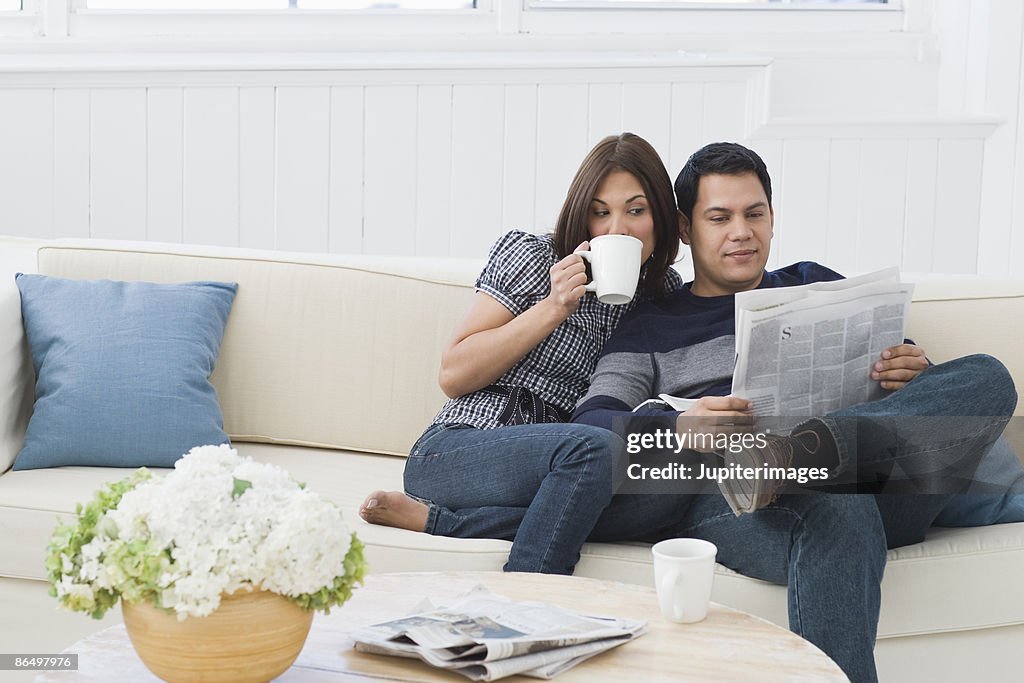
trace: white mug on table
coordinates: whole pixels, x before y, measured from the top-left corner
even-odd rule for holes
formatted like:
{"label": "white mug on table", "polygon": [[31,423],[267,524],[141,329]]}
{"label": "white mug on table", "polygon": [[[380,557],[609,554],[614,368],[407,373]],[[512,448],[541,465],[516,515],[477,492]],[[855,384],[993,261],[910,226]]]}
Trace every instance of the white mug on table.
{"label": "white mug on table", "polygon": [[690,623],[704,620],[708,610],[712,588],[717,547],[708,541],[690,538],[678,538],[661,541],[652,547],[654,561],[655,583],[660,608],[664,618],[681,623]]}
{"label": "white mug on table", "polygon": [[585,286],[587,291],[596,293],[599,300],[604,304],[617,305],[629,303],[633,297],[638,283],[641,263],[643,244],[639,239],[628,235],[606,234],[590,240],[590,251],[576,252],[591,264],[592,281]]}

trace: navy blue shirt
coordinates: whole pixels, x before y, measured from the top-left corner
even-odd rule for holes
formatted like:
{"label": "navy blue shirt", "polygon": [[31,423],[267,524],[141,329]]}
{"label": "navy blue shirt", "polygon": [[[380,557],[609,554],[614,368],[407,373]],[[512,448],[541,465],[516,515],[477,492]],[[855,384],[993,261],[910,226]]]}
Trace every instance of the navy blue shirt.
{"label": "navy blue shirt", "polygon": [[[673,427],[678,412],[653,407],[631,412],[640,404],[663,393],[686,398],[728,395],[731,391],[735,354],[735,295],[700,297],[691,292],[691,282],[671,296],[641,304],[624,318],[605,346],[596,367],[589,390],[577,405],[573,421],[611,429],[613,419],[627,413],[665,416],[667,427]],[[766,272],[758,288],[783,287],[843,279],[841,275],[814,262],[799,262],[776,271]]]}

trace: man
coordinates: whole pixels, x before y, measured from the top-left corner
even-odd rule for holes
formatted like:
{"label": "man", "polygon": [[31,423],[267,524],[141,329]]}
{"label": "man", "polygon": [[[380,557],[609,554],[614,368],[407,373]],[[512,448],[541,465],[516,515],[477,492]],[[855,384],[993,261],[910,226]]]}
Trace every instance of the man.
{"label": "man", "polygon": [[[869,372],[890,393],[884,399],[805,420],[791,437],[770,437],[739,454],[722,452],[729,462],[826,467],[832,480],[845,477],[877,495],[845,495],[812,491],[778,497],[774,483],[755,493],[754,513],[737,516],[723,495],[696,495],[672,530],[675,535],[702,538],[719,546],[717,561],[745,575],[788,585],[790,628],[825,650],[854,682],[876,680],[873,652],[880,602],[880,588],[887,548],[918,542],[951,496],[934,474],[971,468],[996,440],[1016,403],[1016,393],[1006,368],[989,356],[973,356],[930,367],[922,349],[905,343],[887,350]],[[667,299],[643,305],[626,318],[606,346],[587,393],[578,406],[573,420],[632,433],[658,426],[684,435],[696,418],[704,424],[751,423],[751,404],[729,394],[734,360],[734,295],[740,291],[838,279],[839,274],[807,261],[771,273],[765,272],[774,228],[770,180],[763,161],[753,151],[732,143],[715,143],[692,155],[675,181],[682,240],[691,247],[695,278],[684,290]],[[699,399],[686,413],[648,406],[633,413],[633,408],[662,393]],[[909,474],[921,477],[909,483],[930,493],[889,495],[890,480]],[[701,454],[683,452],[691,464],[701,462]],[[942,421],[919,421],[934,416],[946,416]]]}

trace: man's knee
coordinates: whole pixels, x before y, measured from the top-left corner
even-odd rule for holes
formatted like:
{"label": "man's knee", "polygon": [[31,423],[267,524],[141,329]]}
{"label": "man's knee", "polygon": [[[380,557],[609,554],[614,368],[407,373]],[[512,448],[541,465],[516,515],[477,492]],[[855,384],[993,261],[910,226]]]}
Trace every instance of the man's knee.
{"label": "man's knee", "polygon": [[976,389],[979,410],[978,414],[987,415],[1011,415],[1016,407],[1017,394],[1012,376],[1004,364],[996,358],[987,354],[974,354],[956,359],[946,364],[954,368],[961,376],[964,383]]}

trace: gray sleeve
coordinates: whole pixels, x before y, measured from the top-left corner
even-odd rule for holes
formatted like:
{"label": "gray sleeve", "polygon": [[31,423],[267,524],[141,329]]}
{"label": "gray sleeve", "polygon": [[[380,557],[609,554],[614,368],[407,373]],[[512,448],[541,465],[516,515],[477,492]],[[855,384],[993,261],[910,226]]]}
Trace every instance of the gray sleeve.
{"label": "gray sleeve", "polygon": [[591,380],[590,388],[576,405],[580,406],[588,400],[600,396],[608,397],[621,401],[631,408],[654,396],[654,390],[656,383],[656,371],[651,353],[625,352],[614,352],[602,356],[599,360]]}

